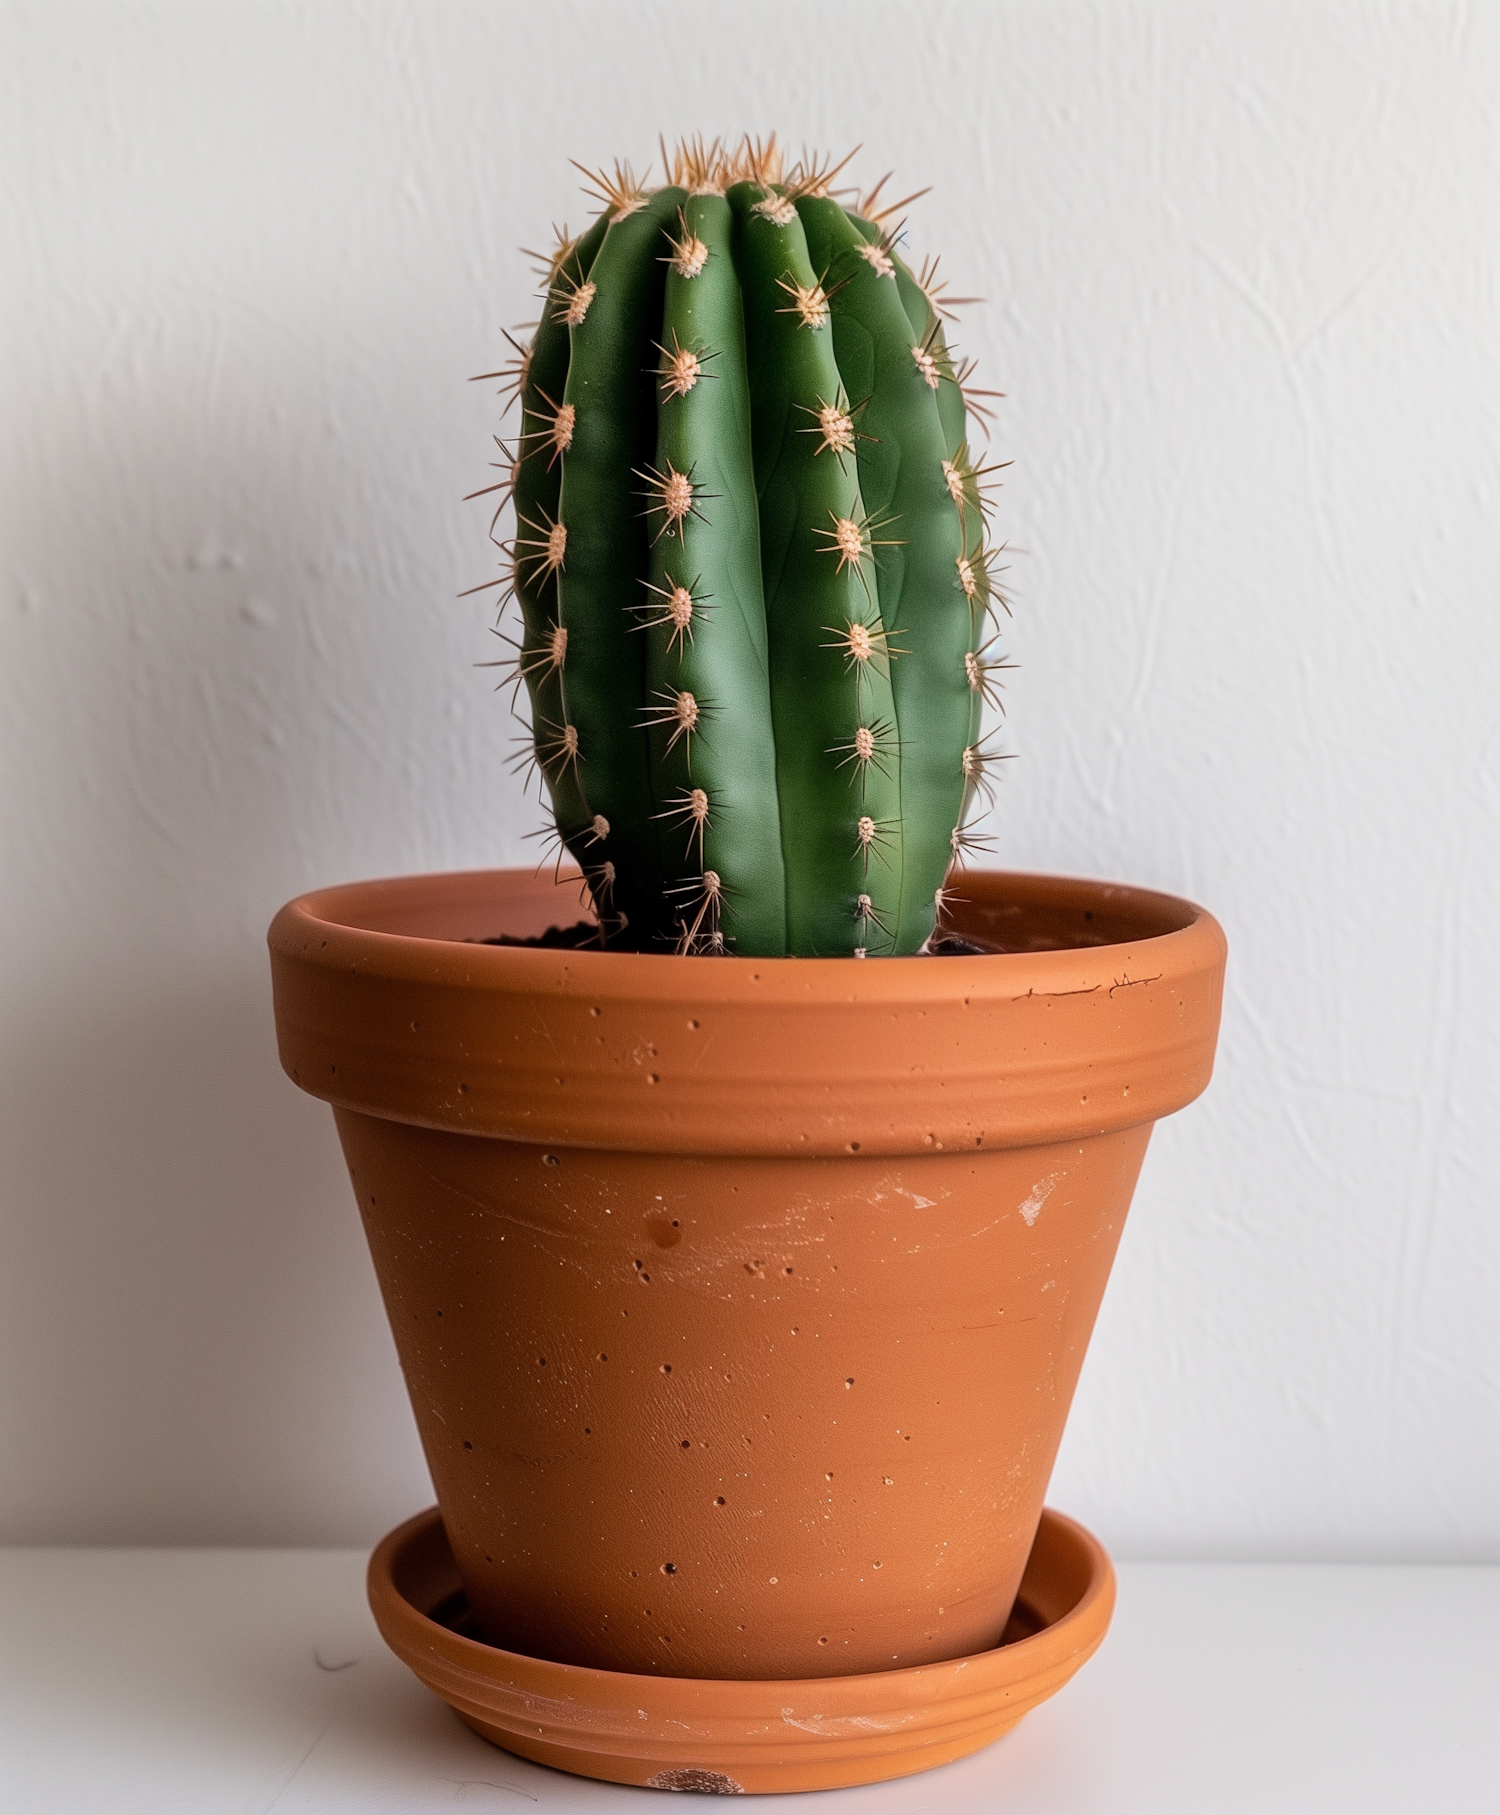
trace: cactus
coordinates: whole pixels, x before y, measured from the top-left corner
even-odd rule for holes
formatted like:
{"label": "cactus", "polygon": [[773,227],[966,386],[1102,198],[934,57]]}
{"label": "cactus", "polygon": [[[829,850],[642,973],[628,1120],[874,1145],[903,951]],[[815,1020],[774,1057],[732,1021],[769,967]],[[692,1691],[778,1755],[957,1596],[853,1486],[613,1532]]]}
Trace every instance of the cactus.
{"label": "cactus", "polygon": [[988,627],[1001,595],[987,538],[988,474],[970,455],[966,418],[989,409],[944,340],[948,303],[932,264],[913,274],[897,251],[899,209],[874,193],[846,208],[829,191],[841,166],[809,161],[783,174],[774,140],[730,153],[695,141],[667,160],[668,182],[649,190],[623,165],[591,179],[603,209],[589,230],[545,259],[542,319],[504,374],[522,419],[500,492],[516,513],[502,580],[521,607],[510,677],[529,692],[532,730],[521,754],[550,792],[559,863],[565,846],[585,875],[606,946],[744,955],[890,955],[917,952],[931,936],[950,872],[978,842],[969,827],[996,759],[980,735],[981,711],[998,686]]}

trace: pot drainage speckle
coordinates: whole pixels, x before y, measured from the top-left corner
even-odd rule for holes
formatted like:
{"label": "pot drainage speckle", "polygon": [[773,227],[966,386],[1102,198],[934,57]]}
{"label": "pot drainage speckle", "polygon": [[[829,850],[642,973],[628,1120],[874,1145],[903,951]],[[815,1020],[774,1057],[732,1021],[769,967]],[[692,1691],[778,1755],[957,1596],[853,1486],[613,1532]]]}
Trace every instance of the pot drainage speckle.
{"label": "pot drainage speckle", "polygon": [[646,1787],[671,1791],[726,1795],[743,1793],[742,1786],[724,1774],[700,1769],[668,1769],[657,1773],[646,1780]]}

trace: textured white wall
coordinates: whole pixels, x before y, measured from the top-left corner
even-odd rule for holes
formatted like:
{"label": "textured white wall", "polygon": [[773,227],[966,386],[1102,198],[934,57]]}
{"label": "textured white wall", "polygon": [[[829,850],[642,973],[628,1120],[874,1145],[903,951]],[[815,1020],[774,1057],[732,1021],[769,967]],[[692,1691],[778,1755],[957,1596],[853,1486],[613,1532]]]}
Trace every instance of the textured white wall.
{"label": "textured white wall", "polygon": [[657,130],[780,130],[936,190],[913,213],[914,250],[941,249],[957,288],[989,296],[963,333],[1002,389],[1003,524],[1016,548],[1012,747],[997,829],[1002,862],[1154,883],[1211,904],[1233,946],[1221,1065],[1209,1098],[1157,1133],[1052,1494],[1134,1554],[1500,1556],[1500,1142],[1497,1138],[1500,704],[1497,10],[1304,0],[1291,4],[785,4],[136,3],[7,6],[0,74],[8,260],[0,680],[4,797],[0,1535],[23,1539],[347,1542],[370,1537],[428,1494],[327,1110],[296,1093],[275,1067],[262,931],[276,905],[306,886],[368,874],[523,860],[532,819],[503,765],[512,729],[473,662],[488,655],[485,603],[453,595],[489,572],[478,505],[494,398],[465,377],[494,363],[501,325],[531,313],[525,245],[582,211],[566,158],[652,157]]}

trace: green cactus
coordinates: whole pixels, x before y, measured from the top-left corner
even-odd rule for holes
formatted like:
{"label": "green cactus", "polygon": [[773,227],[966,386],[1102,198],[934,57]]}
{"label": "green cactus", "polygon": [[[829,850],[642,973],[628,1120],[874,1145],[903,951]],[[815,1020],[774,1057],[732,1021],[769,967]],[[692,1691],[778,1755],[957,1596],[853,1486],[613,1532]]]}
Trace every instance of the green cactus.
{"label": "green cactus", "polygon": [[997,687],[987,628],[1001,595],[986,539],[988,474],[969,455],[967,414],[989,411],[944,342],[945,300],[933,265],[914,275],[899,256],[879,189],[850,209],[828,193],[838,167],[807,163],[783,175],[773,142],[725,154],[717,144],[679,147],[664,186],[648,191],[623,167],[592,179],[604,209],[587,233],[546,260],[542,320],[505,374],[521,407],[520,437],[501,497],[516,508],[505,576],[523,617],[511,673],[529,691],[532,731],[523,757],[546,780],[558,839],[587,877],[604,944],[625,949],[760,955],[890,955],[916,952],[931,935],[948,874],[975,840],[965,828],[988,784],[980,714]]}

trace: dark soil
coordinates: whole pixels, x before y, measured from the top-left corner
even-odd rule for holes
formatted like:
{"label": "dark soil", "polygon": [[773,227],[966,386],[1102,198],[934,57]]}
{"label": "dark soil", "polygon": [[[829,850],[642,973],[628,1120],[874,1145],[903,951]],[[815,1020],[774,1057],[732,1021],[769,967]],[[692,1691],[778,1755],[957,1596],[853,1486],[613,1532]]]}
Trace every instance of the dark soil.
{"label": "dark soil", "polygon": [[1001,950],[998,946],[977,943],[957,933],[949,933],[940,936],[933,941],[925,955],[941,956],[954,955],[994,955]]}
{"label": "dark soil", "polygon": [[[482,944],[521,948],[578,950],[599,948],[599,929],[592,921],[580,921],[569,927],[551,926],[542,935],[525,938],[503,935],[475,941]],[[956,933],[948,933],[938,938],[924,955],[942,956],[953,955],[991,955],[1000,949],[995,946],[978,944]]]}
{"label": "dark soil", "polygon": [[503,935],[479,940],[474,942],[491,945],[545,949],[581,949],[599,946],[599,927],[591,921],[580,921],[566,928],[551,926],[542,935],[525,938]]}

